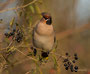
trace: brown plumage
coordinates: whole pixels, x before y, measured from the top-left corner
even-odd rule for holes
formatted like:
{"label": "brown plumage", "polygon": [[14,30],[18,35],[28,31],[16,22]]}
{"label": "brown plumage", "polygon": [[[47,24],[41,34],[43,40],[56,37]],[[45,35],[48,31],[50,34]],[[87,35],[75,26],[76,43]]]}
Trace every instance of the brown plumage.
{"label": "brown plumage", "polygon": [[52,20],[50,19],[52,19],[50,15],[47,13],[43,13],[42,16],[43,16],[39,22],[40,23],[36,24],[35,28],[33,30],[33,45],[38,48],[40,48],[44,50],[49,50],[53,49],[53,48],[55,41],[55,35],[52,23]]}

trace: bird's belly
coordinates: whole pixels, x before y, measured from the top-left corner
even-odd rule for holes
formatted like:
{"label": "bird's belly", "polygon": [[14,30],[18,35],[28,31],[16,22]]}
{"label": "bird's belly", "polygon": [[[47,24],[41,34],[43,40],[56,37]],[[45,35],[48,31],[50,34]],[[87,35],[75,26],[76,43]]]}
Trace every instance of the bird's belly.
{"label": "bird's belly", "polygon": [[47,50],[51,50],[53,48],[54,40],[54,36],[45,36],[35,35],[34,38],[34,45],[39,48]]}

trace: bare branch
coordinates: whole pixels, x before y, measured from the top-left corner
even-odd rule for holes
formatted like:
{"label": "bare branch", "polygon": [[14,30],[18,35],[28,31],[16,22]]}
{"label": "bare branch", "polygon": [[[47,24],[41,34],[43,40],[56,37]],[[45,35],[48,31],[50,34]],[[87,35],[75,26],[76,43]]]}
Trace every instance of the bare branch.
{"label": "bare branch", "polygon": [[0,11],[4,9],[6,7],[8,7],[6,6],[13,2],[16,0],[9,0],[3,3],[0,3]]}
{"label": "bare branch", "polygon": [[35,61],[39,61],[33,58],[28,56],[21,51],[20,50],[16,50],[19,52],[23,55],[28,57],[28,59],[31,59]]}
{"label": "bare branch", "polygon": [[73,35],[73,34],[82,32],[88,29],[90,29],[90,25],[88,24],[86,24],[86,25],[78,29],[70,29],[63,32],[60,32],[56,34],[57,40],[60,40],[69,36],[69,35]]}
{"label": "bare branch", "polygon": [[36,2],[38,0],[33,0],[33,1],[27,4],[22,6],[18,6],[14,8],[10,8],[3,10],[0,11],[0,13],[2,13],[8,11],[15,10],[19,9],[24,8]]}

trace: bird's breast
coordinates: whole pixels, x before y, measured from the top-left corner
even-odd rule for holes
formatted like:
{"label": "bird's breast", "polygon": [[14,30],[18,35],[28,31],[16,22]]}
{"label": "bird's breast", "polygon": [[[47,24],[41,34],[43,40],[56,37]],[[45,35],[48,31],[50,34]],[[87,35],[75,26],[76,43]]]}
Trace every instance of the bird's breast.
{"label": "bird's breast", "polygon": [[54,35],[46,36],[40,35],[35,32],[34,33],[34,45],[39,48],[48,49],[52,49],[52,48],[54,44]]}
{"label": "bird's breast", "polygon": [[54,33],[53,26],[52,25],[48,25],[44,23],[39,23],[36,28],[36,32],[41,35],[50,35]]}

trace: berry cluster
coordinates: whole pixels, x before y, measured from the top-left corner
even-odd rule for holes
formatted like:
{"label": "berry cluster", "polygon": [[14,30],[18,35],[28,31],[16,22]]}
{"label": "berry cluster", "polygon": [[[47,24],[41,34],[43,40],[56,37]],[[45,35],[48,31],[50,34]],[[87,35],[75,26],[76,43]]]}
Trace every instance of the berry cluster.
{"label": "berry cluster", "polygon": [[15,35],[15,30],[13,30],[13,31],[9,33],[5,33],[4,35],[8,38]]}
{"label": "berry cluster", "polygon": [[78,70],[78,66],[75,65],[75,63],[78,59],[78,58],[77,54],[74,54],[74,59],[72,60],[69,59],[70,57],[68,53],[66,53],[66,58],[63,60],[64,66],[66,70],[70,69],[72,73],[73,72],[77,72]]}
{"label": "berry cluster", "polygon": [[22,41],[23,36],[22,32],[18,29],[16,32],[15,28],[13,31],[9,33],[5,33],[5,35],[7,38],[11,37],[15,38],[15,39],[18,43]]}
{"label": "berry cluster", "polygon": [[19,30],[17,30],[17,33],[15,39],[18,43],[22,41],[23,35],[21,31]]}

